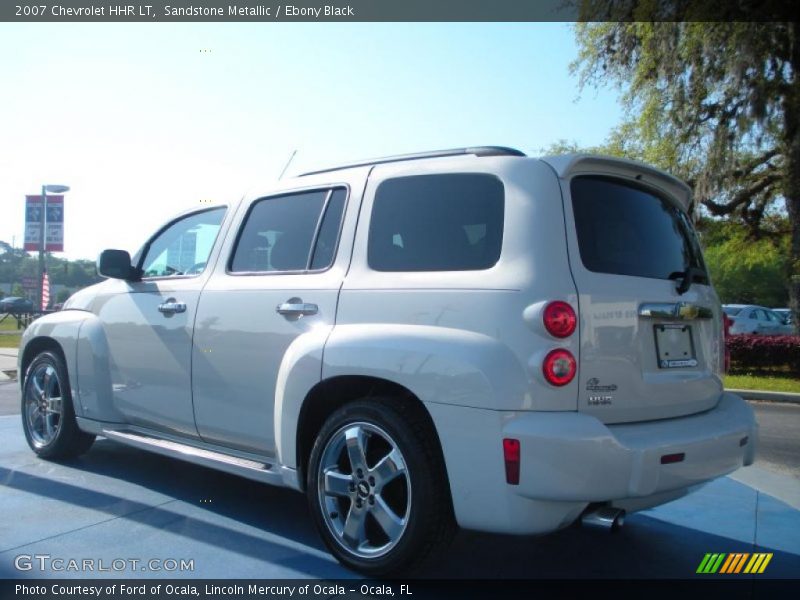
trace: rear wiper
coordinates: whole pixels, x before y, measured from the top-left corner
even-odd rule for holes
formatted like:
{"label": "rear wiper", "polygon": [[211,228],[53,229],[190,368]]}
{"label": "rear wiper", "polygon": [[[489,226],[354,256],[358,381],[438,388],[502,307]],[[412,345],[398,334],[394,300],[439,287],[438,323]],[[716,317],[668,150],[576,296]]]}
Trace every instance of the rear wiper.
{"label": "rear wiper", "polygon": [[698,267],[691,266],[684,271],[674,272],[669,275],[669,280],[677,279],[681,279],[676,289],[679,295],[682,295],[688,291],[691,285],[697,277],[701,282],[707,277],[705,271]]}

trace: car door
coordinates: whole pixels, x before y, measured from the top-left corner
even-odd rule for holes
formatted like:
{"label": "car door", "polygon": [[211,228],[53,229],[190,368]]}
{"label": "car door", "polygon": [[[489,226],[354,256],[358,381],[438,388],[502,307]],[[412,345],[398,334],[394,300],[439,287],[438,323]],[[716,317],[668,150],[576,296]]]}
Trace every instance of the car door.
{"label": "car door", "polygon": [[766,322],[766,328],[769,335],[779,335],[781,332],[782,322],[779,316],[775,312],[765,309],[761,312],[763,312],[767,321]]}
{"label": "car door", "polygon": [[759,333],[759,320],[757,311],[753,309],[745,309],[742,314],[742,325],[739,332],[740,333],[748,334]]}
{"label": "car door", "polygon": [[[237,235],[229,235],[214,274],[203,291],[198,308],[194,340],[192,380],[196,423],[201,436],[206,442],[263,455],[272,455],[275,447],[273,416],[277,382],[282,362],[290,346],[306,333],[325,336],[334,325],[339,291],[349,262],[353,234],[366,171],[358,170],[358,175],[337,184],[329,184],[282,192],[246,203],[237,219]],[[306,373],[311,383],[319,380],[321,367],[310,364]]]}
{"label": "car door", "polygon": [[765,311],[761,309],[756,309],[751,312],[751,317],[754,321],[753,332],[762,335],[770,335],[772,332],[772,327]]}
{"label": "car door", "polygon": [[755,309],[750,311],[749,316],[750,324],[750,328],[753,333],[759,334],[763,334],[763,326],[764,322],[763,316],[759,310]]}
{"label": "car door", "polygon": [[136,262],[142,270],[143,278],[139,281],[115,281],[109,292],[98,297],[94,309],[103,324],[108,345],[109,369],[115,406],[130,423],[186,436],[196,436],[191,398],[191,348],[192,330],[200,291],[208,276],[207,263],[215,257],[212,253],[226,211],[223,207],[197,211],[180,217],[163,228],[145,245]]}

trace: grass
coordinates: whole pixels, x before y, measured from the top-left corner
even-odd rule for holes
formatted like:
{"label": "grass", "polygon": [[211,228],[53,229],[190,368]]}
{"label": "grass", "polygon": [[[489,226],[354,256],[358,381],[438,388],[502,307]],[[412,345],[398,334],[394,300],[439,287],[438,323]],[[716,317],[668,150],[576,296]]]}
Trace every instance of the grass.
{"label": "grass", "polygon": [[[17,328],[17,323],[15,318],[9,315],[0,322],[0,348],[18,348],[23,330]],[[0,318],[6,316],[2,313],[0,313]]]}
{"label": "grass", "polygon": [[0,348],[18,348],[20,343],[21,338],[21,334],[0,334]]}
{"label": "grass", "polygon": [[771,376],[748,374],[737,374],[724,376],[724,387],[731,389],[743,389],[782,392],[800,393],[800,379],[784,376]]}
{"label": "grass", "polygon": [[0,332],[11,331],[23,331],[17,329],[17,321],[13,316],[9,315],[6,318],[5,313],[0,313],[0,319],[4,319],[0,323]]}

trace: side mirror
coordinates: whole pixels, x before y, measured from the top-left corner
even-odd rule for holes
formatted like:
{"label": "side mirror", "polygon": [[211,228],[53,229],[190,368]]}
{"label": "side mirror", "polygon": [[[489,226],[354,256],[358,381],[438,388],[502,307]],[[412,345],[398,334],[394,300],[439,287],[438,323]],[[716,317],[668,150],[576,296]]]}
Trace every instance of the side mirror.
{"label": "side mirror", "polygon": [[130,255],[127,251],[114,249],[103,250],[97,260],[97,271],[102,277],[129,280],[136,280],[135,270],[131,263],[131,259]]}

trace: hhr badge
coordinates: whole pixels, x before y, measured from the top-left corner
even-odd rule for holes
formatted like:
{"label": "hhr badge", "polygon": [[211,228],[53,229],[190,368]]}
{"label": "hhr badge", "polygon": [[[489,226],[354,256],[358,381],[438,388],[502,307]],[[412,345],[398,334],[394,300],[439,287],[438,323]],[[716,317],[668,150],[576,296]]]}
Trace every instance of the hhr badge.
{"label": "hhr badge", "polygon": [[605,406],[613,404],[613,396],[607,393],[616,391],[619,387],[615,384],[601,385],[598,378],[591,378],[587,381],[586,390],[592,392],[605,392],[605,394],[588,395],[587,402],[589,406]]}
{"label": "hhr badge", "polygon": [[611,405],[613,402],[613,397],[609,395],[592,395],[588,397],[587,402],[589,406],[596,406]]}

